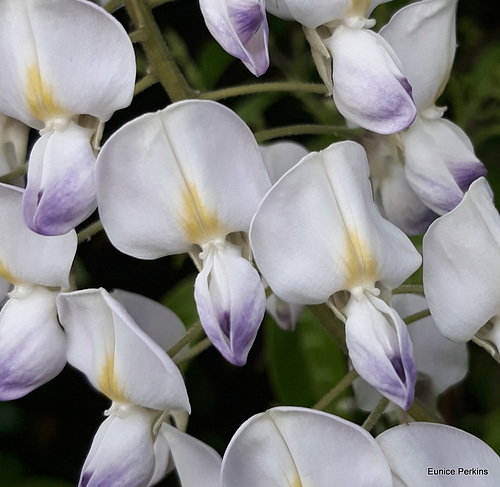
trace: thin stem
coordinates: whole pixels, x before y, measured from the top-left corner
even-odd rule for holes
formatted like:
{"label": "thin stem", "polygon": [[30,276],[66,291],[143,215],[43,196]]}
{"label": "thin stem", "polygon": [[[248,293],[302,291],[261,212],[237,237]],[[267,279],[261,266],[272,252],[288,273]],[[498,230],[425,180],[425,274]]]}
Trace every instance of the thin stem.
{"label": "thin stem", "polygon": [[124,0],[125,6],[128,14],[138,31],[143,31],[147,34],[141,44],[148,60],[152,75],[159,81],[173,102],[195,97],[193,91],[189,86],[176,63],[155,20],[150,7],[146,2],[139,0]]}
{"label": "thin stem", "polygon": [[107,12],[112,13],[122,7],[123,7],[123,0],[111,0],[106,4],[105,9]]}
{"label": "thin stem", "polygon": [[383,414],[390,400],[385,397],[382,397],[377,405],[373,411],[372,411],[361,426],[367,431],[371,431]]}
{"label": "thin stem", "polygon": [[178,353],[187,345],[192,341],[199,337],[203,331],[202,324],[198,322],[187,330],[186,334],[173,346],[167,352],[170,357],[174,357]]}
{"label": "thin stem", "polygon": [[134,93],[134,95],[136,95],[147,89],[158,81],[154,75],[152,73],[148,73],[136,83]]}
{"label": "thin stem", "polygon": [[99,220],[91,224],[78,233],[78,243],[80,244],[88,240],[94,235],[98,233],[103,230],[103,226],[101,221]]}
{"label": "thin stem", "polygon": [[28,169],[28,164],[26,163],[24,164],[23,164],[18,167],[13,171],[0,177],[0,183],[5,183],[9,184],[13,183],[16,179],[25,175]]}
{"label": "thin stem", "polygon": [[419,320],[424,318],[430,316],[431,314],[429,309],[426,309],[419,312],[413,314],[405,318],[403,321],[408,325]]}
{"label": "thin stem", "polygon": [[419,399],[415,398],[411,406],[407,412],[414,420],[419,421],[429,422],[442,423],[443,421],[427,406]]}
{"label": "thin stem", "polygon": [[337,318],[327,304],[322,304],[320,305],[309,305],[308,307],[321,324],[346,355],[348,354],[345,338],[345,329],[343,321]]}
{"label": "thin stem", "polygon": [[179,364],[193,358],[198,355],[205,350],[209,348],[212,344],[209,338],[206,338],[201,341],[192,347],[184,354],[174,360],[175,364]]}
{"label": "thin stem", "polygon": [[313,406],[313,409],[324,410],[330,403],[344,392],[352,383],[359,375],[353,368],[324,396]]}
{"label": "thin stem", "polygon": [[353,129],[343,127],[328,125],[304,124],[297,125],[293,125],[264,130],[254,133],[258,143],[260,143],[267,140],[284,137],[288,137],[296,135],[316,135],[320,134],[333,135],[337,137],[342,137],[346,136],[349,138],[354,136]]}
{"label": "thin stem", "polygon": [[418,294],[422,295],[424,294],[424,290],[423,285],[413,285],[409,284],[411,285],[402,285],[392,291],[393,294]]}
{"label": "thin stem", "polygon": [[298,82],[289,82],[274,82],[260,83],[231,87],[203,93],[200,94],[200,98],[214,101],[218,101],[223,99],[240,96],[260,93],[273,92],[302,92],[327,95],[328,93],[327,88],[322,84]]}

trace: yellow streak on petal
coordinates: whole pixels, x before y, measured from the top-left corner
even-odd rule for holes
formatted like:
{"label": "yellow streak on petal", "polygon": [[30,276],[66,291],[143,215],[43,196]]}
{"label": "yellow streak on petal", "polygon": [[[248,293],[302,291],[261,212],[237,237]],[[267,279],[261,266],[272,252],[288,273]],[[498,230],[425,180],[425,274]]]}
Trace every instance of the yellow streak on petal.
{"label": "yellow streak on petal", "polygon": [[185,191],[183,193],[183,202],[182,225],[189,241],[194,244],[202,244],[226,234],[224,227],[218,219],[216,211],[212,211],[205,206],[201,199],[197,189],[193,183],[187,182]]}
{"label": "yellow streak on petal", "polygon": [[29,107],[30,111],[34,118],[42,121],[46,121],[57,118],[61,118],[67,115],[67,111],[57,102],[52,87],[43,80],[38,65],[35,61],[27,70],[27,80],[25,94],[26,100]]}
{"label": "yellow streak on petal", "polygon": [[349,274],[347,279],[346,288],[349,289],[368,283],[374,283],[376,279],[378,265],[375,258],[371,254],[369,245],[362,241],[359,235],[354,231],[347,230],[346,247],[347,255],[346,262]]}
{"label": "yellow streak on petal", "polygon": [[126,403],[128,402],[122,391],[120,389],[119,383],[114,370],[114,354],[106,354],[106,361],[104,366],[101,370],[98,377],[98,382],[100,390],[110,399],[115,402],[122,403]]}
{"label": "yellow streak on petal", "polygon": [[351,5],[348,11],[348,15],[356,16],[360,16],[364,17],[366,14],[370,6],[371,1],[369,0],[352,0]]}
{"label": "yellow streak on petal", "polygon": [[18,283],[19,282],[10,271],[7,266],[6,267],[0,259],[0,276],[1,276],[7,281],[14,285]]}
{"label": "yellow streak on petal", "polygon": [[298,473],[294,478],[291,484],[290,483],[290,487],[303,487],[303,485],[300,478],[299,479]]}

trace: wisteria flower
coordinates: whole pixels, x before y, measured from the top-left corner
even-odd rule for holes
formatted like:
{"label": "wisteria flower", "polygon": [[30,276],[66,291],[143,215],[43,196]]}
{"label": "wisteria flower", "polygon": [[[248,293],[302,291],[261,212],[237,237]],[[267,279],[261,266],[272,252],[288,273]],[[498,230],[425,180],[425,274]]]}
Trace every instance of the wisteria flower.
{"label": "wisteria flower", "polygon": [[200,0],[200,7],[207,26],[212,35],[227,52],[242,61],[245,65],[255,76],[259,76],[266,72],[269,66],[268,39],[268,27],[264,0]]}
{"label": "wisteria flower", "polygon": [[195,300],[201,323],[211,341],[227,360],[238,365],[244,364],[265,312],[265,293],[258,273],[248,259],[248,245],[243,234],[248,232],[250,221],[265,193],[270,188],[270,181],[257,144],[250,130],[234,112],[219,104],[207,101],[185,101],[174,104],[159,112],[145,115],[127,124],[108,140],[99,155],[97,167],[97,192],[101,218],[106,232],[114,246],[127,254],[144,259],[153,259],[166,255],[190,252],[201,267],[195,285]]}
{"label": "wisteria flower", "polygon": [[[60,294],[57,301],[61,323],[67,334],[67,361],[85,374],[93,386],[113,401],[105,420],[97,432],[82,470],[79,486],[90,487],[103,485],[112,486],[146,487],[155,474],[164,476],[169,458],[156,460],[155,443],[160,427],[170,417],[190,412],[189,400],[181,373],[164,349],[139,327],[123,306],[103,289],[86,290]],[[166,314],[161,322],[149,323],[148,327],[178,328],[178,319]]]}
{"label": "wisteria flower", "polygon": [[336,304],[346,316],[346,335],[350,358],[359,374],[385,395],[403,408],[408,408],[412,401],[415,381],[415,372],[411,342],[405,325],[397,313],[379,295],[401,284],[420,265],[421,257],[406,236],[397,228],[381,217],[373,201],[368,175],[368,164],[365,153],[361,146],[353,142],[340,142],[322,151],[308,155],[278,181],[264,198],[252,222],[250,239],[257,265],[273,291],[283,300],[300,304],[317,304],[326,302],[333,296]]}
{"label": "wisteria flower", "polygon": [[0,111],[40,131],[41,137],[33,147],[30,157],[27,188],[23,198],[23,213],[26,224],[36,232],[47,235],[65,234],[89,216],[96,208],[94,173],[95,162],[94,145],[100,137],[98,126],[108,120],[116,110],[127,106],[132,100],[135,77],[135,60],[133,48],[127,34],[119,22],[101,8],[89,2],[81,0],[5,0],[0,11],[0,54],[3,61],[3,68],[0,73]]}
{"label": "wisteria flower", "polygon": [[[70,271],[76,251],[77,237],[74,231],[63,236],[45,237],[34,232],[24,225],[21,206],[23,194],[21,189],[0,184],[0,274],[3,278],[2,287],[5,291],[10,290],[7,300],[0,311],[0,400],[11,400],[25,395],[58,375],[66,363],[66,341],[64,333],[57,320],[56,297],[60,291],[70,289]],[[1,295],[2,303],[6,295]]]}
{"label": "wisteria flower", "polygon": [[500,273],[500,217],[493,202],[491,190],[485,178],[480,178],[471,184],[462,201],[455,209],[439,218],[430,227],[423,239],[423,254],[424,258],[423,279],[425,292],[434,321],[443,334],[454,341],[465,342],[472,339],[484,347],[499,361],[500,333],[499,321],[500,313],[500,300],[497,290],[497,286]]}

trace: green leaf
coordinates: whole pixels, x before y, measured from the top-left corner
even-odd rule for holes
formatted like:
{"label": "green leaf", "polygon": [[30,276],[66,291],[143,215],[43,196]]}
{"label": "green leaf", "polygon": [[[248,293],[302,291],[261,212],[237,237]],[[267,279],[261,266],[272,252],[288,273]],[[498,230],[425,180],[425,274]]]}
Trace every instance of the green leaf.
{"label": "green leaf", "polygon": [[265,321],[265,338],[269,361],[271,380],[274,386],[276,394],[280,402],[287,405],[312,406],[332,388],[347,372],[346,358],[340,347],[333,340],[317,320],[310,310],[306,308],[294,332],[287,332],[282,330],[268,317]]}

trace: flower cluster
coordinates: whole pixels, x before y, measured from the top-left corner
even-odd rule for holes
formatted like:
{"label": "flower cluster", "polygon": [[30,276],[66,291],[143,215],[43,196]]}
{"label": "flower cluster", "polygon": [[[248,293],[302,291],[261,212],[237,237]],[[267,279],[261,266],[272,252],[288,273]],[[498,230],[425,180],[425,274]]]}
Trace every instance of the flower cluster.
{"label": "flower cluster", "polygon": [[[137,30],[131,35],[100,3],[83,0],[3,0],[0,14],[0,170],[9,184],[0,183],[0,400],[19,399],[57,376],[67,363],[84,374],[92,386],[111,401],[84,462],[79,481],[80,487],[148,487],[175,469],[183,487],[320,486],[340,485],[407,486],[434,485],[435,472],[456,472],[440,478],[439,485],[465,485],[470,479],[463,469],[479,470],[479,486],[494,485],[500,476],[500,458],[485,442],[455,427],[418,420],[415,408],[430,409],[427,419],[439,419],[437,396],[467,375],[468,361],[467,341],[474,340],[500,362],[500,307],[497,287],[500,274],[500,221],[482,162],[475,156],[469,137],[436,104],[448,80],[456,48],[456,0],[419,0],[400,9],[377,33],[371,14],[383,0],[200,0],[200,9],[209,31],[227,52],[241,60],[254,76],[263,76],[270,65],[268,14],[302,25],[316,71],[352,136],[314,151],[289,140],[260,146],[253,132],[237,112],[192,90],[174,63],[146,2],[125,0],[126,11]],[[186,432],[191,406],[178,359],[187,360],[197,353],[181,320],[161,303],[127,291],[77,287],[75,273],[79,225],[93,215],[116,250],[142,260],[188,253],[197,270],[193,294],[200,328],[225,361],[244,367],[267,311],[282,329],[293,332],[305,306],[322,306],[322,323],[346,354],[357,410],[373,411],[364,426],[316,409],[280,405],[250,418],[234,434],[223,455]],[[173,102],[155,113],[144,113],[121,126],[100,145],[105,122],[133,101],[137,64],[132,39],[144,40],[145,60],[150,64],[144,84],[161,82]],[[373,437],[369,430],[386,410],[403,422]],[[168,77],[178,77],[173,89],[157,66],[161,60],[171,67]],[[422,267],[424,284],[404,285]],[[421,250],[409,237],[424,235]],[[157,50],[153,49],[153,33],[162,39]],[[29,140],[29,128],[39,132]],[[122,4],[112,0],[110,10]]]}

